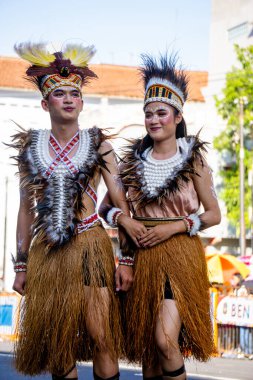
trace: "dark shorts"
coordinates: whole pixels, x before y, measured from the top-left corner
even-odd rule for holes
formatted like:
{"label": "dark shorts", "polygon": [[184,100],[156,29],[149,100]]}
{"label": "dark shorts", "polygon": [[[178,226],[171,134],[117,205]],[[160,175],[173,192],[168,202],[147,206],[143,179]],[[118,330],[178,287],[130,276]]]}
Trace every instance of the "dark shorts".
{"label": "dark shorts", "polygon": [[165,284],[164,295],[164,299],[171,299],[173,300],[174,298],[170,283],[169,279],[167,279]]}

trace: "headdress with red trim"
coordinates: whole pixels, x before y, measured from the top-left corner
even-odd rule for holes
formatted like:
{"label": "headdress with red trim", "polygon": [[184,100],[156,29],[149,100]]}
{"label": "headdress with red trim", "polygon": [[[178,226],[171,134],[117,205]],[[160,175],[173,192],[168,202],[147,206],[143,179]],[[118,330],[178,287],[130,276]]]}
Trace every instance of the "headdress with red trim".
{"label": "headdress with red trim", "polygon": [[188,81],[185,71],[180,68],[176,68],[177,62],[178,60],[175,54],[168,57],[168,55],[160,56],[159,63],[152,55],[142,54],[143,65],[140,69],[143,78],[145,90],[144,107],[150,102],[159,101],[169,104],[174,107],[180,112],[182,113],[184,104],[187,99],[188,93],[187,87]]}
{"label": "headdress with red trim", "polygon": [[14,48],[18,55],[32,64],[27,70],[26,73],[32,83],[36,85],[41,92],[44,98],[48,96],[55,88],[63,86],[72,86],[76,88],[81,92],[81,87],[86,84],[89,80],[91,78],[97,77],[95,73],[88,68],[88,63],[95,53],[94,45],[85,47],[79,44],[68,44],[62,51],[51,53],[47,50],[45,43],[35,43],[27,42],[15,45]]}

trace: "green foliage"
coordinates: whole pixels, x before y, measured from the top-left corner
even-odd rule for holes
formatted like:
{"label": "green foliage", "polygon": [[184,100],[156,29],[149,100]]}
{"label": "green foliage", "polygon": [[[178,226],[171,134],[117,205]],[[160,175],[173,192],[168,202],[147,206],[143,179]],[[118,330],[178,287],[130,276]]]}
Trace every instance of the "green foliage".
{"label": "green foliage", "polygon": [[[222,99],[215,98],[217,110],[220,115],[227,123],[226,129],[217,136],[214,141],[214,146],[219,152],[221,156],[221,161],[220,174],[222,178],[222,189],[219,194],[224,201],[227,209],[227,216],[230,223],[238,229],[240,217],[239,168],[239,152],[240,148],[239,137],[239,98],[244,99],[244,130],[245,152],[245,217],[246,227],[249,228],[250,224],[248,211],[251,204],[251,190],[248,184],[248,171],[253,169],[253,76],[253,45],[243,48],[235,44],[235,50],[238,62],[238,67],[232,67],[232,69],[226,76],[226,84],[223,90],[223,95]],[[222,159],[225,155],[229,162],[226,162]],[[249,146],[252,139],[252,147]]]}

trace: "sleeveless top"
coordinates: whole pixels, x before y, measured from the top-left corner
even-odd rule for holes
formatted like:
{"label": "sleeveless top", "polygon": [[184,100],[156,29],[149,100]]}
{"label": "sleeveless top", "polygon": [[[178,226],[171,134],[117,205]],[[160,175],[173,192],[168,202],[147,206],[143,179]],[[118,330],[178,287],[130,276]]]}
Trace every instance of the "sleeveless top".
{"label": "sleeveless top", "polygon": [[[83,222],[88,216],[91,224],[98,219],[95,211],[97,198],[96,191],[99,180],[100,172],[99,168],[106,164],[98,149],[106,137],[99,128],[94,127],[89,129],[79,130],[63,149],[49,130],[30,130],[26,132],[22,132],[14,136],[14,142],[11,146],[19,150],[19,154],[15,157],[19,166],[20,186],[28,191],[29,196],[34,202],[35,220],[32,227],[33,237],[37,237],[38,242],[44,242],[48,248],[60,246],[69,241],[73,235],[86,229]],[[69,154],[78,143],[78,147],[75,154],[70,159]],[[49,145],[55,154],[55,158],[51,157],[49,153]]]}
{"label": "sleeveless top", "polygon": [[185,216],[198,211],[200,204],[192,179],[192,175],[199,175],[196,171],[196,161],[203,163],[203,154],[206,150],[205,143],[199,140],[197,136],[191,136],[177,139],[177,151],[175,155],[168,159],[162,160],[157,160],[152,157],[152,147],[147,148],[141,155],[138,150],[142,140],[137,140],[132,146],[127,148],[123,161],[121,177],[128,196],[128,200],[133,214],[137,216],[159,218]]}

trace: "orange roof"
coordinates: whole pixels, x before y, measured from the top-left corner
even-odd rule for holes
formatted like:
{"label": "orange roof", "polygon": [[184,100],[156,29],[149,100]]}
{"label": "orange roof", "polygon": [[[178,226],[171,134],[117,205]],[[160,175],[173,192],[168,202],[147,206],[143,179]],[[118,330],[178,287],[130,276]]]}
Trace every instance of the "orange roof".
{"label": "orange roof", "polygon": [[[95,64],[90,67],[95,71],[98,76],[99,80],[94,80],[85,88],[85,94],[103,95],[107,96],[126,97],[143,98],[143,89],[139,73],[136,67],[112,65],[106,64]],[[33,90],[33,85],[24,79],[26,69],[28,66],[26,62],[18,58],[0,57],[0,87],[5,88]],[[204,102],[204,98],[200,88],[207,86],[208,76],[207,72],[189,71],[188,73],[190,81],[189,82],[189,100]]]}

